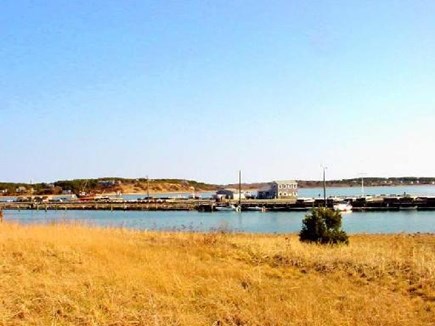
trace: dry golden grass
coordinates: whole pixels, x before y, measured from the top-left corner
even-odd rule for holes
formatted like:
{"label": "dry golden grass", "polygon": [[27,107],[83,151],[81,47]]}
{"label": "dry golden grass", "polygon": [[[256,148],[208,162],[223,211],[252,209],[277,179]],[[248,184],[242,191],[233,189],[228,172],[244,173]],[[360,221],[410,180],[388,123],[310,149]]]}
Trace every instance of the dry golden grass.
{"label": "dry golden grass", "polygon": [[301,244],[296,236],[213,233],[185,233],[143,232],[121,229],[104,229],[73,225],[27,226],[3,223],[0,228],[0,324],[9,325],[287,325],[430,325],[435,323],[435,235],[360,235],[350,237],[350,246],[330,247]]}

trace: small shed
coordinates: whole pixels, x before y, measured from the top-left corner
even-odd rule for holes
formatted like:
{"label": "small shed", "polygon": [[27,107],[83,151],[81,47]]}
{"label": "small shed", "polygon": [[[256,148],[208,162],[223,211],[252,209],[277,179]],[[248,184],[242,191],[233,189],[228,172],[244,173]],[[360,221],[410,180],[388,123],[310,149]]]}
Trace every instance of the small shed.
{"label": "small shed", "polygon": [[[222,189],[217,191],[215,196],[217,199],[224,200],[239,200],[239,190],[233,189]],[[240,199],[244,199],[246,198],[244,193],[242,192],[240,195]]]}

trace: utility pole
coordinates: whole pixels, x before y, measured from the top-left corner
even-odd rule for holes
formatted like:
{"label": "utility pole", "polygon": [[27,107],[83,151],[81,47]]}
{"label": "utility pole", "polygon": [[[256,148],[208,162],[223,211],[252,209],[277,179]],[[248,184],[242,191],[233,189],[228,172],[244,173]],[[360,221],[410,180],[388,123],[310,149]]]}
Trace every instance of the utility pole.
{"label": "utility pole", "polygon": [[241,170],[239,170],[239,207],[241,210]]}
{"label": "utility pole", "polygon": [[147,200],[148,202],[150,198],[149,197],[149,179],[148,175],[146,176],[147,182]]}
{"label": "utility pole", "polygon": [[359,173],[359,174],[361,177],[361,196],[363,197],[365,196],[364,191],[364,175],[365,177],[366,173]]}
{"label": "utility pole", "polygon": [[327,207],[326,190],[326,171],[327,167],[323,165],[321,166],[323,170],[323,189],[324,201],[324,205],[325,209]]}

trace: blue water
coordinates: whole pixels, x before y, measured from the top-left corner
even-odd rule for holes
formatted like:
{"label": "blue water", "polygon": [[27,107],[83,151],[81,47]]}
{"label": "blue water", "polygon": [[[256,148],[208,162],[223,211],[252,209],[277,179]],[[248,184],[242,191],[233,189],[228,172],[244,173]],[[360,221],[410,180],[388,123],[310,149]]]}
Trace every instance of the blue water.
{"label": "blue water", "polygon": [[[16,221],[23,223],[43,223],[57,221],[75,221],[100,226],[124,227],[139,229],[208,231],[221,228],[244,232],[277,233],[298,232],[301,227],[301,223],[306,212],[244,212],[240,213],[224,212],[207,213],[176,211],[167,212],[119,211],[26,211],[5,211],[5,220]],[[435,233],[435,211],[399,211],[395,212],[356,212],[344,215],[343,220],[343,228],[350,233],[373,233],[426,232]],[[365,187],[365,195],[373,195],[408,194],[426,196],[435,196],[435,186],[399,186],[395,187]],[[349,187],[345,188],[327,188],[327,196],[357,196],[361,194],[361,187]],[[299,197],[314,197],[323,196],[323,190],[319,188],[309,188],[307,189],[299,189]],[[132,195],[127,198],[132,200],[144,196],[138,195]],[[204,197],[208,197],[212,193],[206,193]],[[180,194],[169,194],[172,196],[180,196]]]}
{"label": "blue water", "polygon": [[[435,185],[418,185],[416,186],[390,186],[368,187],[364,187],[364,195],[399,195],[408,194],[418,196],[435,196]],[[359,196],[363,193],[361,187],[330,187],[326,189],[327,191],[327,196]],[[323,197],[323,188],[302,188],[298,190],[298,197],[312,197],[314,198],[319,197]]]}
{"label": "blue water", "polygon": [[[6,221],[14,221],[22,223],[80,222],[92,225],[110,227],[122,227],[146,230],[178,230],[207,231],[219,229],[225,229],[240,232],[269,233],[291,233],[298,232],[301,228],[303,218],[306,212],[244,212],[240,213],[232,212],[215,212],[211,213],[178,211],[161,212],[133,211],[38,211],[27,210],[17,211],[4,211]],[[396,212],[356,212],[343,215],[343,229],[350,233],[397,233],[404,232],[408,233],[423,232],[435,233],[435,211],[398,211]]]}

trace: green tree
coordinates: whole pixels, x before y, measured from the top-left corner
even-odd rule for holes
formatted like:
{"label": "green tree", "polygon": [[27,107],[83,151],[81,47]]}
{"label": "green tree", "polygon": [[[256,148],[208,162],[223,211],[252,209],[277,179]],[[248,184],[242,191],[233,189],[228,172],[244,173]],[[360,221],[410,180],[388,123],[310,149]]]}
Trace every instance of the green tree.
{"label": "green tree", "polygon": [[302,229],[299,234],[300,241],[307,242],[314,242],[324,244],[334,244],[343,243],[348,244],[349,240],[346,232],[341,229],[342,219],[340,212],[324,207],[312,210],[311,214],[305,216],[303,223]]}

